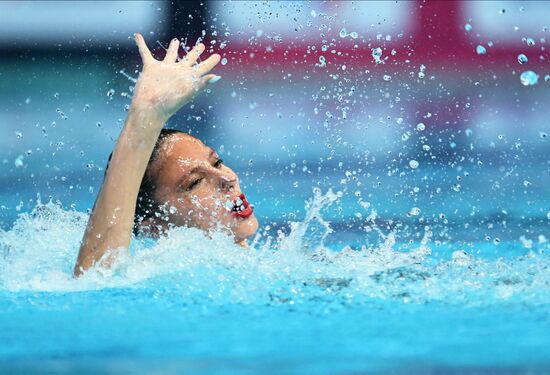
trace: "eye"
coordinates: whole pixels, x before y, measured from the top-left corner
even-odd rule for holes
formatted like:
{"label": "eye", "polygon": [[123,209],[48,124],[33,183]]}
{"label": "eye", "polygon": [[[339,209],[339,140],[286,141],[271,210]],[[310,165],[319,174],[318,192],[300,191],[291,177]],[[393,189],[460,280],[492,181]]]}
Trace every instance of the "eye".
{"label": "eye", "polygon": [[222,164],[223,164],[223,160],[222,159],[218,159],[214,164],[214,167],[219,168],[221,168]]}
{"label": "eye", "polygon": [[199,178],[197,179],[192,182],[191,183],[186,189],[187,191],[191,190],[197,186],[203,179],[204,178]]}

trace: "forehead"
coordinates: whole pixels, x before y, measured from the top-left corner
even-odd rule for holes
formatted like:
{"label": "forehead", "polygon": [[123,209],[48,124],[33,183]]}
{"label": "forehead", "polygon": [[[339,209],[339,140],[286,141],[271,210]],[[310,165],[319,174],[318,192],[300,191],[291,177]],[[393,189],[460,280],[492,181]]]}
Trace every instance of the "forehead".
{"label": "forehead", "polygon": [[174,134],[165,139],[160,146],[156,162],[165,166],[178,166],[179,168],[186,169],[191,168],[197,164],[208,160],[212,149],[196,138],[193,137],[186,134]]}

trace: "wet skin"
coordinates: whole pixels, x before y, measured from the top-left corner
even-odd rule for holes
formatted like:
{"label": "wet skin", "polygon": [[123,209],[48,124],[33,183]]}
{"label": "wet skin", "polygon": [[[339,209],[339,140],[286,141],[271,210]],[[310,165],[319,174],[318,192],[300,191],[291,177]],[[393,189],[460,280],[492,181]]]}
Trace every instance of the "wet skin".
{"label": "wet skin", "polygon": [[242,192],[238,177],[233,170],[226,166],[214,150],[204,144],[199,140],[187,134],[172,134],[161,144],[158,156],[149,168],[156,186],[154,198],[161,208],[162,213],[155,221],[147,220],[142,223],[143,228],[152,232],[164,231],[171,226],[183,226],[199,228],[207,232],[215,229],[219,229],[230,232],[234,236],[235,242],[242,245],[246,245],[246,240],[254,234],[258,228],[258,222],[254,214],[250,209],[240,214],[231,210],[235,202]]}

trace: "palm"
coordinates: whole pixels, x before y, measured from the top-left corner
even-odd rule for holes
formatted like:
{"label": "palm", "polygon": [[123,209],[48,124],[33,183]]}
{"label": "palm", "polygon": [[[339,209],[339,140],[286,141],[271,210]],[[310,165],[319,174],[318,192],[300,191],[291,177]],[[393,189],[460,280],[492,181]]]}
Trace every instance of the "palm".
{"label": "palm", "polygon": [[184,59],[178,61],[178,51],[180,44],[176,38],[171,41],[164,60],[156,60],[151,54],[140,34],[136,34],[136,40],[143,63],[143,70],[136,85],[134,99],[151,106],[163,117],[167,119],[202,90],[215,75],[209,73],[220,60],[220,56],[216,54],[212,55],[202,63],[196,64],[197,60],[206,47],[201,43],[193,48]]}

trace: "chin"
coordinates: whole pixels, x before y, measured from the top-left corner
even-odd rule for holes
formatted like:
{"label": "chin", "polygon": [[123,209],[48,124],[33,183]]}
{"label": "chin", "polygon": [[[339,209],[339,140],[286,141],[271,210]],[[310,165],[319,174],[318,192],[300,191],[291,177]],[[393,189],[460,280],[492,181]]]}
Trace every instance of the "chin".
{"label": "chin", "polygon": [[254,214],[243,220],[240,220],[238,224],[234,228],[234,232],[236,241],[239,242],[247,239],[251,237],[255,234],[258,229],[259,224]]}

